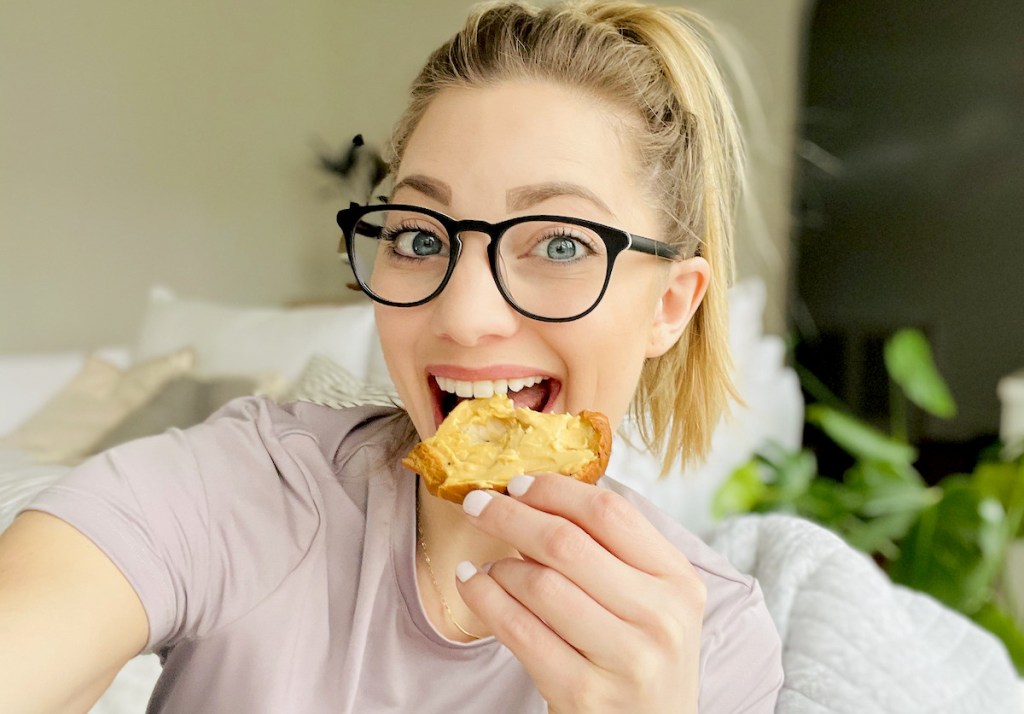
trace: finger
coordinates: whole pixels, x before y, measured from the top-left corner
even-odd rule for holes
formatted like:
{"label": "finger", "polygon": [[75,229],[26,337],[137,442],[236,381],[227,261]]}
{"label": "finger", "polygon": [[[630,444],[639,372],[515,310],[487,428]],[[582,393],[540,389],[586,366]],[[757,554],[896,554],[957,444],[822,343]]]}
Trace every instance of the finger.
{"label": "finger", "polygon": [[574,649],[553,631],[538,617],[504,590],[493,578],[477,569],[467,561],[459,565],[456,583],[461,597],[477,616],[514,655],[522,664],[539,690],[550,699],[552,693],[562,691],[570,682],[582,682],[589,665],[582,655]]}
{"label": "finger", "polygon": [[613,555],[576,524],[558,515],[544,512],[504,495],[487,491],[474,491],[467,495],[463,505],[473,524],[481,530],[512,545],[524,556],[561,573],[604,607],[619,617],[634,622],[646,621],[648,615],[660,604],[661,598],[651,590],[657,582],[655,578],[632,567]]}
{"label": "finger", "polygon": [[697,575],[686,557],[670,542],[627,500],[613,491],[555,474],[536,474],[531,476],[516,476],[509,485],[509,493],[518,500],[544,512],[559,515],[579,526],[616,557],[637,569],[653,575],[668,576],[683,574]]}
{"label": "finger", "polygon": [[495,562],[486,573],[511,596],[541,620],[562,639],[596,665],[610,670],[620,662],[627,649],[625,644],[633,633],[631,626],[608,611],[561,573],[545,566],[516,558],[509,558]]}

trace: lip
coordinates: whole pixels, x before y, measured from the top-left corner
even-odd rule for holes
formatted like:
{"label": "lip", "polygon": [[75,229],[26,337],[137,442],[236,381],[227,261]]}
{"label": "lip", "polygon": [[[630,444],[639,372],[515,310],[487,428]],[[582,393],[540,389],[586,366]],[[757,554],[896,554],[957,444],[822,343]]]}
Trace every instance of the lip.
{"label": "lip", "polygon": [[550,393],[542,412],[552,412],[563,383],[559,377],[546,370],[520,365],[499,364],[482,367],[469,367],[446,364],[428,365],[425,369],[425,377],[432,394],[432,399],[435,421],[435,429],[443,420],[444,416],[441,410],[441,390],[436,381],[436,376],[465,381],[480,381],[504,379],[513,379],[540,376],[550,381]]}

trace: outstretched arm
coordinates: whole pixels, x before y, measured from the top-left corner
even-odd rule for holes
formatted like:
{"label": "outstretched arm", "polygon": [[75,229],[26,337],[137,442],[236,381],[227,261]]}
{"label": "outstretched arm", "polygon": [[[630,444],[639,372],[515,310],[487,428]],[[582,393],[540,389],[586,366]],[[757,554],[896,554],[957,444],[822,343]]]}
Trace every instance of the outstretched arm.
{"label": "outstretched arm", "polygon": [[42,512],[26,511],[0,537],[0,711],[15,714],[62,712],[85,712],[98,700],[122,666],[145,646],[148,638],[148,619],[132,586],[108,557],[84,535],[60,519]]}

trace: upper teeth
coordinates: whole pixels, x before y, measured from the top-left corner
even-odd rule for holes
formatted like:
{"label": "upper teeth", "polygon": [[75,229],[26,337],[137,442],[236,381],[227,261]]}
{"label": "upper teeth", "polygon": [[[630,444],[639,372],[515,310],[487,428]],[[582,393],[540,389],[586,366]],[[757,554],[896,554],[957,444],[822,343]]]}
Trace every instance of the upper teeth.
{"label": "upper teeth", "polygon": [[458,380],[437,376],[435,380],[442,391],[455,394],[460,397],[467,398],[484,398],[499,394],[506,394],[510,391],[516,392],[524,388],[538,384],[546,378],[539,376],[511,379],[471,381]]}

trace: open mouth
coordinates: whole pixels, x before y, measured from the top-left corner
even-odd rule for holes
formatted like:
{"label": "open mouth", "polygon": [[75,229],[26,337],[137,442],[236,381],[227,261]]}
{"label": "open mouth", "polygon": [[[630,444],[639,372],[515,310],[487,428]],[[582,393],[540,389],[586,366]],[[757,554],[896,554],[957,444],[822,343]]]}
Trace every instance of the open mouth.
{"label": "open mouth", "polygon": [[430,375],[429,382],[434,398],[436,420],[438,424],[462,401],[473,398],[484,398],[499,394],[507,394],[513,401],[516,407],[529,409],[540,412],[550,411],[560,390],[560,382],[554,378],[538,376],[504,380],[464,381]]}

